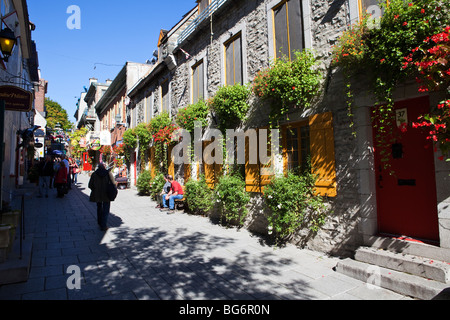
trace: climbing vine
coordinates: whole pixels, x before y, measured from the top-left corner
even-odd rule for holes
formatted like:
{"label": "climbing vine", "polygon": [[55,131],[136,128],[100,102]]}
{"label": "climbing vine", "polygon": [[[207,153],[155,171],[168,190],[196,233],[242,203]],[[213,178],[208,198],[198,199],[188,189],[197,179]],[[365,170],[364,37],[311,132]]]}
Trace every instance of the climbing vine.
{"label": "climbing vine", "polygon": [[[379,148],[386,151],[382,159],[387,169],[390,165],[387,160],[389,154],[386,150],[390,147],[394,135],[392,123],[395,116],[394,109],[393,89],[401,82],[411,77],[411,70],[403,67],[407,55],[415,48],[419,47],[428,37],[441,31],[443,26],[449,25],[449,8],[446,1],[440,0],[417,0],[413,2],[409,2],[402,0],[394,0],[380,4],[384,9],[384,14],[378,21],[366,16],[355,26],[344,32],[333,49],[334,58],[333,65],[342,68],[349,84],[349,75],[361,73],[371,76],[370,83],[377,101],[373,116],[373,123],[378,132],[375,138]],[[349,115],[353,115],[351,87],[348,83],[347,88]]]}

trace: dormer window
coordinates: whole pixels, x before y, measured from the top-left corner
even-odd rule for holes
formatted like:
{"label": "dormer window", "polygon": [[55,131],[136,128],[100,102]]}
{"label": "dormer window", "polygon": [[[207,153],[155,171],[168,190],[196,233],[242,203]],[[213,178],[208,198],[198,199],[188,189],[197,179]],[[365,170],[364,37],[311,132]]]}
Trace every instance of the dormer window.
{"label": "dormer window", "polygon": [[211,2],[211,0],[197,0],[198,6],[198,12],[199,14],[203,12],[209,5]]}

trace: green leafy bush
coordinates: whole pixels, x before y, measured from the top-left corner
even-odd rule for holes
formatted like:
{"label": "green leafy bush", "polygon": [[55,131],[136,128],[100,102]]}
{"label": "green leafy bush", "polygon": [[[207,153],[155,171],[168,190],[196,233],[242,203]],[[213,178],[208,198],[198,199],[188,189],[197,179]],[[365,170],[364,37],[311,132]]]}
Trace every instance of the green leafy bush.
{"label": "green leafy bush", "polygon": [[201,100],[196,103],[188,106],[180,110],[177,115],[176,122],[178,126],[192,133],[193,133],[195,128],[194,123],[195,121],[201,122],[203,128],[207,127],[208,123],[207,119],[209,114],[209,108],[207,104],[204,100]]}
{"label": "green leafy bush", "polygon": [[214,203],[213,204],[214,197],[213,192],[206,183],[205,177],[203,175],[197,180],[192,179],[186,182],[185,187],[185,196],[189,212],[196,214],[207,215],[212,208]]}
{"label": "green leafy bush", "polygon": [[318,62],[311,50],[304,50],[295,52],[295,58],[291,61],[286,58],[276,59],[269,68],[263,70],[258,73],[254,80],[252,89],[255,95],[263,99],[269,99],[271,102],[271,122],[276,121],[286,113],[290,107],[296,107],[305,109],[309,108],[314,97],[318,95],[321,87],[320,84],[323,77],[321,72],[317,67]]}
{"label": "green leafy bush", "polygon": [[223,133],[227,129],[234,128],[240,124],[245,118],[250,107],[248,102],[251,92],[247,85],[236,84],[234,85],[221,87],[213,98],[208,101],[209,107],[215,112],[219,124],[218,127]]}
{"label": "green leafy bush", "polygon": [[309,173],[299,176],[290,172],[285,176],[275,176],[265,189],[264,198],[267,205],[271,210],[268,216],[269,228],[269,234],[272,234],[277,240],[286,241],[293,235],[302,228],[308,228],[313,231],[317,231],[324,224],[326,216],[326,207],[322,197],[315,194],[314,187],[316,179],[313,175]]}
{"label": "green leafy bush", "polygon": [[242,226],[247,215],[248,211],[246,207],[250,200],[250,196],[245,189],[245,183],[242,178],[233,175],[221,176],[215,189],[215,199],[220,205],[221,215],[227,224],[236,222],[240,226]]}
{"label": "green leafy bush", "polygon": [[165,183],[164,175],[161,173],[159,173],[151,180],[150,185],[150,195],[153,200],[156,200],[158,195],[161,193]]}
{"label": "green leafy bush", "polygon": [[137,189],[140,195],[150,195],[150,185],[151,175],[150,171],[146,170],[143,170],[140,174],[137,180],[137,185],[136,183]]}

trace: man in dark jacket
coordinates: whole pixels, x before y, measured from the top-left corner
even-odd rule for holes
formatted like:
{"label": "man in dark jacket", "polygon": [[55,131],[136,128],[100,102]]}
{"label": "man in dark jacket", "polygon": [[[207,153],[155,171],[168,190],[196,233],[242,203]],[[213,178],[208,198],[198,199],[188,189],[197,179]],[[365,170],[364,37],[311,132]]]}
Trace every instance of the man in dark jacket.
{"label": "man in dark jacket", "polygon": [[97,202],[97,220],[101,230],[104,231],[108,230],[107,223],[108,218],[110,211],[110,200],[107,194],[107,187],[110,180],[115,186],[116,182],[111,172],[107,170],[103,164],[99,164],[98,168],[92,175],[89,182],[88,186],[92,191],[90,195],[90,202]]}
{"label": "man in dark jacket", "polygon": [[48,195],[51,179],[54,173],[53,167],[53,163],[52,159],[50,155],[47,155],[44,162],[40,164],[39,177],[39,196],[37,197],[42,197],[45,192],[45,197],[48,198]]}

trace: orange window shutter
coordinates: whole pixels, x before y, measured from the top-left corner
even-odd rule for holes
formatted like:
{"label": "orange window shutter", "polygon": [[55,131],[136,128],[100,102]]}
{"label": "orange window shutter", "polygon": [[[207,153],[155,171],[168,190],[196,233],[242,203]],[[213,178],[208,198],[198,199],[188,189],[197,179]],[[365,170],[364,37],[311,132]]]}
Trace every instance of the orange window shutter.
{"label": "orange window shutter", "polygon": [[328,112],[311,116],[309,123],[310,126],[311,162],[313,173],[317,175],[318,177],[316,184],[317,193],[323,196],[333,197],[337,196],[336,170],[335,163],[334,135],[332,113]]}
{"label": "orange window shutter", "polygon": [[155,147],[151,147],[150,150],[150,164],[151,178],[154,179],[156,175],[155,151]]}
{"label": "orange window shutter", "polygon": [[[207,162],[211,162],[209,160],[211,156],[206,154],[205,156],[204,154],[204,164],[203,162],[204,168],[204,172],[206,183],[209,187],[209,188],[214,189],[215,185],[215,164],[207,164]],[[203,141],[203,151],[210,144],[213,142],[211,141]]]}
{"label": "orange window shutter", "polygon": [[254,164],[250,163],[249,144],[249,140],[251,139],[246,138],[245,145],[245,175],[246,191],[249,192],[260,192],[260,178],[259,163]]}
{"label": "orange window shutter", "polygon": [[172,176],[173,177],[175,177],[175,171],[174,158],[172,156],[172,151],[174,147],[173,145],[168,147],[168,174]]}
{"label": "orange window shutter", "polygon": [[[265,127],[261,129],[266,129],[267,131],[267,145],[263,145],[262,141],[260,139],[258,142],[258,153],[262,152],[266,152],[267,156],[271,158],[270,162],[266,164],[260,164],[260,180],[261,190],[260,192],[264,193],[264,188],[269,184],[273,177],[275,173],[274,172],[274,168],[272,168],[273,161],[272,154],[272,145],[271,140],[272,138],[270,134],[271,132],[269,128]],[[261,161],[261,159],[258,160]],[[258,135],[259,137],[259,132]]]}
{"label": "orange window shutter", "polygon": [[184,164],[184,180],[186,183],[189,179],[190,181],[191,175],[191,165],[189,164]]}

